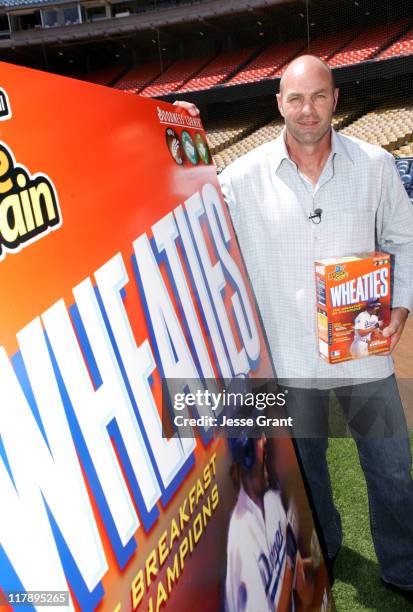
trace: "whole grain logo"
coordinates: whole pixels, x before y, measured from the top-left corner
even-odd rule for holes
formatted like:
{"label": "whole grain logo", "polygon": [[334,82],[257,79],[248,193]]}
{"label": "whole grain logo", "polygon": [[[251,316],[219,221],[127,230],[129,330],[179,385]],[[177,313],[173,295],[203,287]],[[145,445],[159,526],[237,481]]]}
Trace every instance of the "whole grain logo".
{"label": "whole grain logo", "polygon": [[3,88],[0,88],[0,121],[7,120],[5,119],[10,119],[12,115],[11,110],[10,104],[7,93],[6,92]]}
{"label": "whole grain logo", "polygon": [[22,165],[16,163],[13,153],[5,143],[0,142],[0,260],[4,258],[7,253],[16,252],[61,226],[62,221],[56,189],[48,176],[39,172],[33,175]]}

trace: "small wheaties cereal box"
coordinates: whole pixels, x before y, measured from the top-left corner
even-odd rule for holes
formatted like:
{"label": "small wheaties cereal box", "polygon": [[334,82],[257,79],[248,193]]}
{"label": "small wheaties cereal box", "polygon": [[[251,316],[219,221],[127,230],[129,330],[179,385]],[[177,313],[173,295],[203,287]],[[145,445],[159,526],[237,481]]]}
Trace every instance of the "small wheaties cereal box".
{"label": "small wheaties cereal box", "polygon": [[315,262],[318,336],[320,356],[330,363],[335,363],[389,351],[390,339],[383,336],[382,331],[390,322],[390,257],[387,253],[374,252],[339,258],[322,259]]}

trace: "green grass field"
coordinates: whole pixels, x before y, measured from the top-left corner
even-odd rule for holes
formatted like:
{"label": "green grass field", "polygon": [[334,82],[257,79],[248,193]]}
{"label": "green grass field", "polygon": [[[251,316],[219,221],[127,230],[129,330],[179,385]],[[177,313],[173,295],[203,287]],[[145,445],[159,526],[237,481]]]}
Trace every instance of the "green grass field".
{"label": "green grass field", "polygon": [[352,439],[344,438],[330,439],[328,456],[336,506],[341,513],[344,533],[344,544],[334,567],[335,581],[333,589],[337,612],[356,612],[360,611],[383,612],[398,612],[411,611],[413,607],[405,598],[389,591],[380,584],[378,565],[371,537],[369,525],[367,491],[363,475],[359,463],[356,447]]}

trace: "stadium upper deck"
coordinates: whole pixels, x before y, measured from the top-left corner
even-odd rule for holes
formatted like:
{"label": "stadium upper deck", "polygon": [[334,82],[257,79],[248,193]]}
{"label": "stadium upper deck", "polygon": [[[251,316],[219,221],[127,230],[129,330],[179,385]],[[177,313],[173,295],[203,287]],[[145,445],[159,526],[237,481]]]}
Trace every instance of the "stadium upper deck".
{"label": "stadium upper deck", "polygon": [[[301,0],[194,0],[0,0],[0,59],[113,86],[146,96],[166,97],[183,92],[189,99],[206,104],[271,94],[288,62],[301,53],[312,52],[324,58],[336,71],[339,84],[394,74],[395,59],[397,70],[413,75],[413,4],[408,0],[380,0],[380,5],[374,0],[311,0],[307,10]],[[397,61],[404,58],[406,63],[397,67]]]}
{"label": "stadium upper deck", "polygon": [[288,0],[234,0],[224,3],[218,0],[63,0],[0,0],[0,40],[0,49],[11,46],[23,46],[73,40],[97,38],[111,34],[115,36],[129,34],[133,32],[152,31],[156,28],[163,27],[179,26],[185,23],[201,22],[206,19],[252,11],[288,3]]}
{"label": "stadium upper deck", "polygon": [[[128,71],[113,86],[124,89],[147,96],[160,96],[172,93],[185,93],[198,90],[257,82],[262,80],[280,77],[288,62],[308,49],[304,39],[294,39],[285,43],[272,43],[263,48],[246,48],[234,51],[221,53],[214,57],[196,56],[175,61],[160,74],[158,62],[143,64]],[[361,33],[345,31],[332,37],[321,37],[315,40],[309,51],[313,52],[313,46],[319,56],[323,57],[333,69],[364,62],[385,54],[386,59],[397,56],[413,54],[413,45],[401,46],[396,43],[400,39],[406,40],[406,30],[410,31],[411,20],[404,20],[392,23],[371,26]],[[138,71],[139,78],[134,77]],[[329,47],[328,53],[326,47],[327,42]]]}

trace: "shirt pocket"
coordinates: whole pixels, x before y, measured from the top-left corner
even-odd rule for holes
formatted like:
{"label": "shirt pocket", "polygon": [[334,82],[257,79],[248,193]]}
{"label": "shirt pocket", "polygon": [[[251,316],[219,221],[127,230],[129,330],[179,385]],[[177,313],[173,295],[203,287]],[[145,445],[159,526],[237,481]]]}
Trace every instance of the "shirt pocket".
{"label": "shirt pocket", "polygon": [[356,209],[342,211],[339,218],[329,224],[329,242],[328,246],[329,256],[339,257],[364,252],[370,252],[375,250],[375,212],[373,209],[360,211]]}

